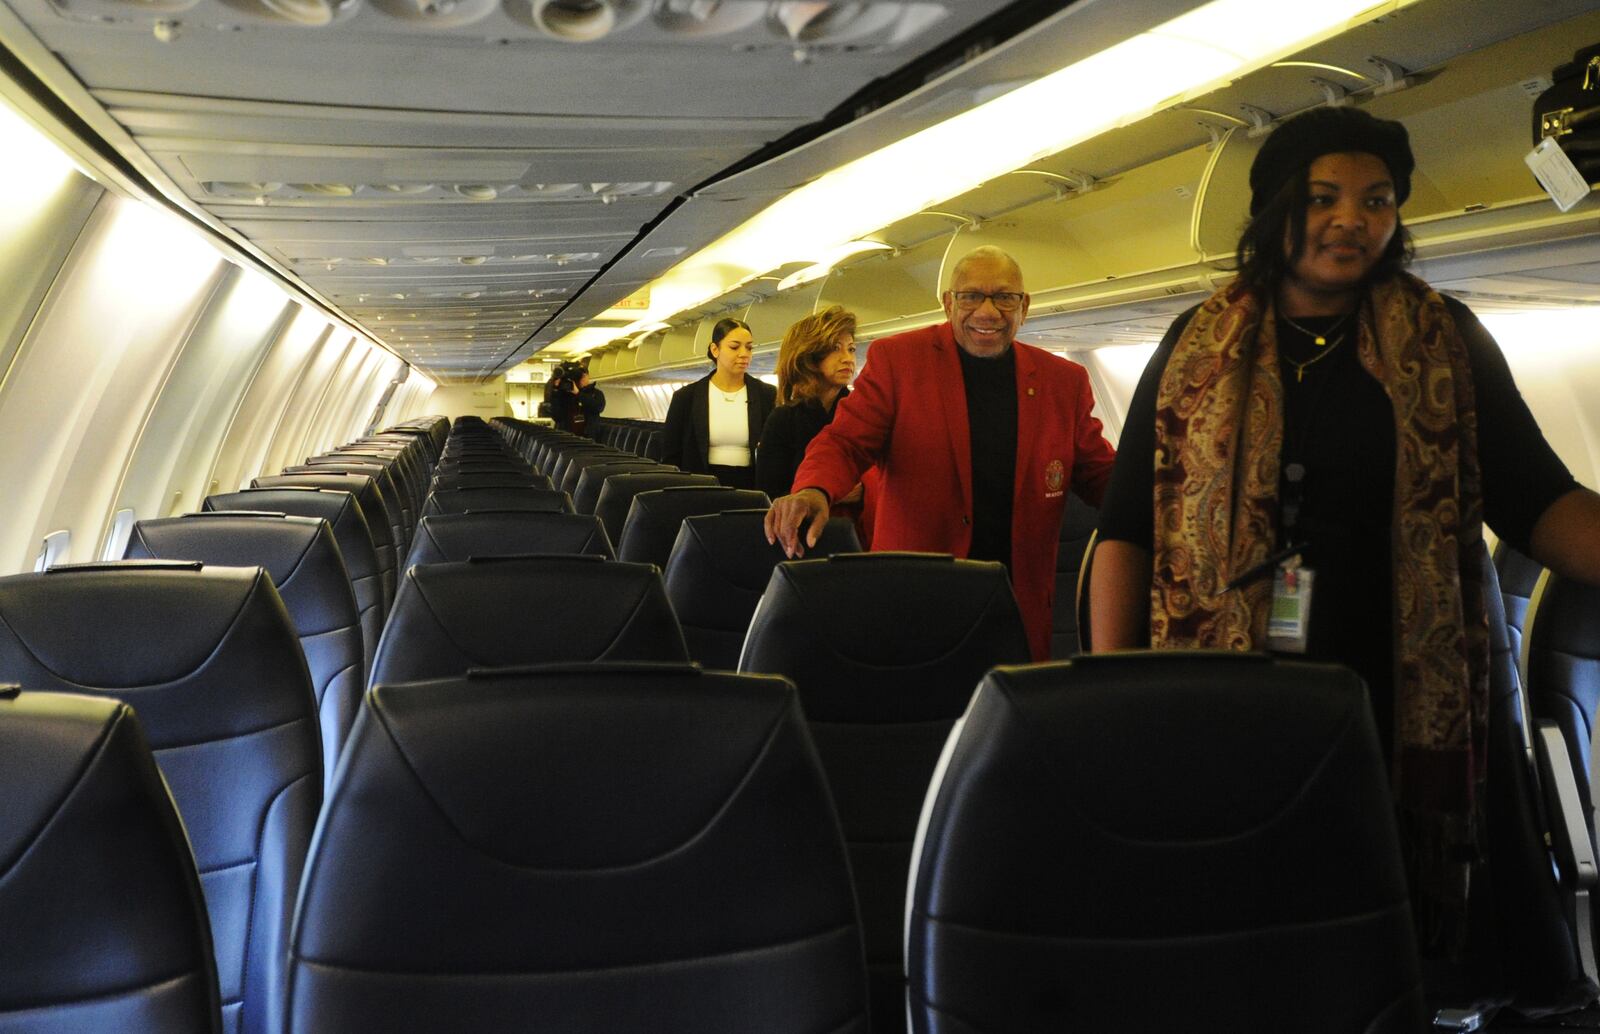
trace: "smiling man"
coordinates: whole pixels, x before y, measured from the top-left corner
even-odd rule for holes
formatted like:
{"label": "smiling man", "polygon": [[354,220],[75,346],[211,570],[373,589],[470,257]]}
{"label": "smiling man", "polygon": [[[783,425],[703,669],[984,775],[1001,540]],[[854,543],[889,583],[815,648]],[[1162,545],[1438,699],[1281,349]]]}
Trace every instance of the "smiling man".
{"label": "smiling man", "polygon": [[776,501],[767,518],[767,535],[794,558],[815,542],[833,501],[848,492],[874,464],[881,473],[872,548],[939,552],[1007,564],[1036,660],[1048,657],[1059,528],[1068,490],[1098,506],[1110,476],[1115,453],[1102,434],[1086,372],[1076,364],[1015,340],[1031,303],[1017,261],[996,247],[981,247],[957,261],[942,299],[946,323],[878,340],[851,395],[840,403],[836,418],[811,443],[794,479],[794,493]]}

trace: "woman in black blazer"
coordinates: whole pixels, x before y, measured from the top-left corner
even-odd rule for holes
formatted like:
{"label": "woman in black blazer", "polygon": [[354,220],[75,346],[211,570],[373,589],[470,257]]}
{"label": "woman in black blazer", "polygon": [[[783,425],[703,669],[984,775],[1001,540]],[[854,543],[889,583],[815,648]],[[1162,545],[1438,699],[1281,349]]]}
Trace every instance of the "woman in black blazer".
{"label": "woman in black blazer", "polygon": [[[793,478],[811,440],[832,420],[838,401],[849,394],[848,386],[855,374],[855,315],[837,304],[794,323],[786,333],[779,352],[779,404],[767,420],[759,445],[756,485],[774,499],[791,493]],[[861,499],[860,485],[837,504],[855,503]]]}
{"label": "woman in black blazer", "polygon": [[776,402],[776,388],[746,373],[753,353],[753,336],[747,324],[740,320],[726,317],[714,326],[707,355],[715,367],[710,374],[676,391],[671,399],[663,431],[662,462],[690,472],[714,474],[723,485],[739,488],[755,488],[755,450],[768,416]]}

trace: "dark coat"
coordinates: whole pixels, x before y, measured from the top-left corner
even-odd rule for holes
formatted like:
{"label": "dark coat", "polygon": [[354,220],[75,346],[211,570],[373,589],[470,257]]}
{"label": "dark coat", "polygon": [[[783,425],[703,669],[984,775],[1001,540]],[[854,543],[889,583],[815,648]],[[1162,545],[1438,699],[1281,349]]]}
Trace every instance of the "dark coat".
{"label": "dark coat", "polygon": [[[763,431],[757,458],[756,486],[774,500],[791,492],[794,475],[810,442],[832,419],[835,410],[825,409],[819,400],[812,398],[776,407],[768,418]],[[849,388],[841,390],[840,399],[848,396]]]}
{"label": "dark coat", "polygon": [[[704,473],[708,470],[709,432],[709,395],[711,374],[679,389],[672,397],[662,432],[662,462],[688,472]],[[745,381],[749,422],[748,442],[751,449],[755,450],[768,417],[776,405],[776,388],[746,373]]]}

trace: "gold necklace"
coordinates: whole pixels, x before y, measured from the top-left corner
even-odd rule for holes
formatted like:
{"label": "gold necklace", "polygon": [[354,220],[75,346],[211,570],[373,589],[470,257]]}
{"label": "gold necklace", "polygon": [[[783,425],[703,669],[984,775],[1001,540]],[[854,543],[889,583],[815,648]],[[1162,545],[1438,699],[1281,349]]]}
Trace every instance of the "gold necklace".
{"label": "gold necklace", "polygon": [[1302,382],[1305,369],[1321,360],[1332,353],[1345,339],[1345,334],[1336,338],[1323,349],[1304,362],[1299,362],[1280,352],[1284,359],[1296,369],[1296,383]]}
{"label": "gold necklace", "polygon": [[[1312,339],[1314,344],[1320,348],[1328,345],[1328,337],[1323,334],[1318,334],[1311,331],[1297,323],[1281,311],[1278,316],[1290,326],[1302,334]],[[1350,317],[1351,313],[1346,313],[1340,320],[1328,329],[1328,335],[1339,330]],[[1342,336],[1334,342],[1342,340]]]}

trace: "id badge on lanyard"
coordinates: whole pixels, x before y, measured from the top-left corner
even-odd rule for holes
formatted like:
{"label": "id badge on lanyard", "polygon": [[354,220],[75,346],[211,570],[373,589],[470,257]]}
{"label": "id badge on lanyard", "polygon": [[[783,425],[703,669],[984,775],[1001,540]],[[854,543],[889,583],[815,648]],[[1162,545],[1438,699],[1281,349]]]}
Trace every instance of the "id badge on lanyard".
{"label": "id badge on lanyard", "polygon": [[1307,649],[1315,571],[1302,565],[1298,555],[1288,558],[1278,564],[1275,571],[1267,627],[1268,647],[1272,651],[1303,654]]}

